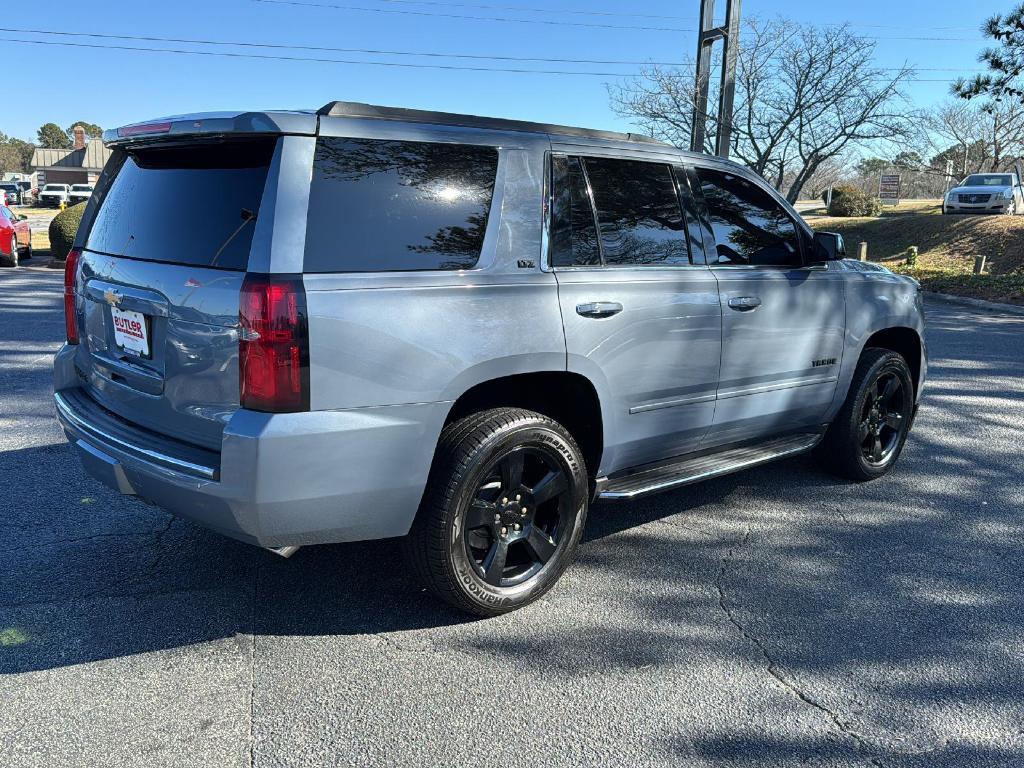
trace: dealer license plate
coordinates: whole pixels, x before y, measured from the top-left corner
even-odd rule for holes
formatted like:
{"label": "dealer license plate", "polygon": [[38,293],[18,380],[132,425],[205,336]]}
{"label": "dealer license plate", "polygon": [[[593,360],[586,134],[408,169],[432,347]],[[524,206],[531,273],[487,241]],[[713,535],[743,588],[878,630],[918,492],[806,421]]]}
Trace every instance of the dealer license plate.
{"label": "dealer license plate", "polygon": [[150,345],[148,335],[147,319],[145,315],[139,312],[111,307],[115,341],[118,347],[133,354],[143,357],[150,357]]}

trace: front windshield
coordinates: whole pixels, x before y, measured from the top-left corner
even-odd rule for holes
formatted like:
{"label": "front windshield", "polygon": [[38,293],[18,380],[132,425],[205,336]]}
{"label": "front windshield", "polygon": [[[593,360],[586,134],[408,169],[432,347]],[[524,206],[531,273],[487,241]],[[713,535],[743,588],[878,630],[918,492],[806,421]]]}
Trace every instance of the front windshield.
{"label": "front windshield", "polygon": [[49,184],[44,187],[44,191],[65,191],[65,185],[54,184]]}
{"label": "front windshield", "polygon": [[963,186],[988,186],[1001,187],[1012,186],[1011,175],[1001,174],[976,174],[968,177],[963,184]]}
{"label": "front windshield", "polygon": [[88,185],[73,185],[72,188],[73,191],[91,191],[92,187]]}

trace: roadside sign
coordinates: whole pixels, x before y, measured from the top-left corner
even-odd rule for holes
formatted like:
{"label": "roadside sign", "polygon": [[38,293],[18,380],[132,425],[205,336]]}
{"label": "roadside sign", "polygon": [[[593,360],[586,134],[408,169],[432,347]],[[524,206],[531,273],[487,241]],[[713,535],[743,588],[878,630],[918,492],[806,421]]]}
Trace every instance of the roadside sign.
{"label": "roadside sign", "polygon": [[900,174],[882,174],[880,177],[879,194],[879,198],[882,204],[898,205],[900,200],[901,184],[901,178]]}

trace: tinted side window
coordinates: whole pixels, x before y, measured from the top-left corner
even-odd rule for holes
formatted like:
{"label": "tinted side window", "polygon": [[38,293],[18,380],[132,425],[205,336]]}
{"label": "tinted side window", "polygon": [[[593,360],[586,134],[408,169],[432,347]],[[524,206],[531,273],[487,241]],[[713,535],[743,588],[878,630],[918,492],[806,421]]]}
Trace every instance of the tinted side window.
{"label": "tinted side window", "polygon": [[576,266],[599,265],[601,261],[596,228],[589,191],[580,159],[576,157],[555,156],[552,160],[553,201],[551,259],[553,266]]}
{"label": "tinted side window", "polygon": [[410,270],[467,269],[475,266],[481,251],[497,171],[498,151],[491,147],[433,143],[336,138],[322,138],[317,141],[308,214],[305,265],[307,272],[356,272]]}
{"label": "tinted side window", "polygon": [[670,165],[630,160],[599,158],[586,158],[585,164],[596,206],[604,263],[608,265],[669,265],[690,263],[682,215]]}
{"label": "tinted side window", "polygon": [[697,174],[717,243],[717,259],[711,258],[711,263],[762,266],[800,266],[802,262],[796,225],[784,208],[765,190],[741,177],[725,172],[698,167]]}

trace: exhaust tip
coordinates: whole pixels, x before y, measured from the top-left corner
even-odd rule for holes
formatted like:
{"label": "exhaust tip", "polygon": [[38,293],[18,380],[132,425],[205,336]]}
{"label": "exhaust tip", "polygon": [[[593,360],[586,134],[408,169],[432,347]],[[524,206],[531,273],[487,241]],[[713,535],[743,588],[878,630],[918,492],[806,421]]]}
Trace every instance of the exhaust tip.
{"label": "exhaust tip", "polygon": [[289,558],[300,549],[300,545],[291,545],[293,546],[273,547],[267,547],[268,550],[284,558]]}

